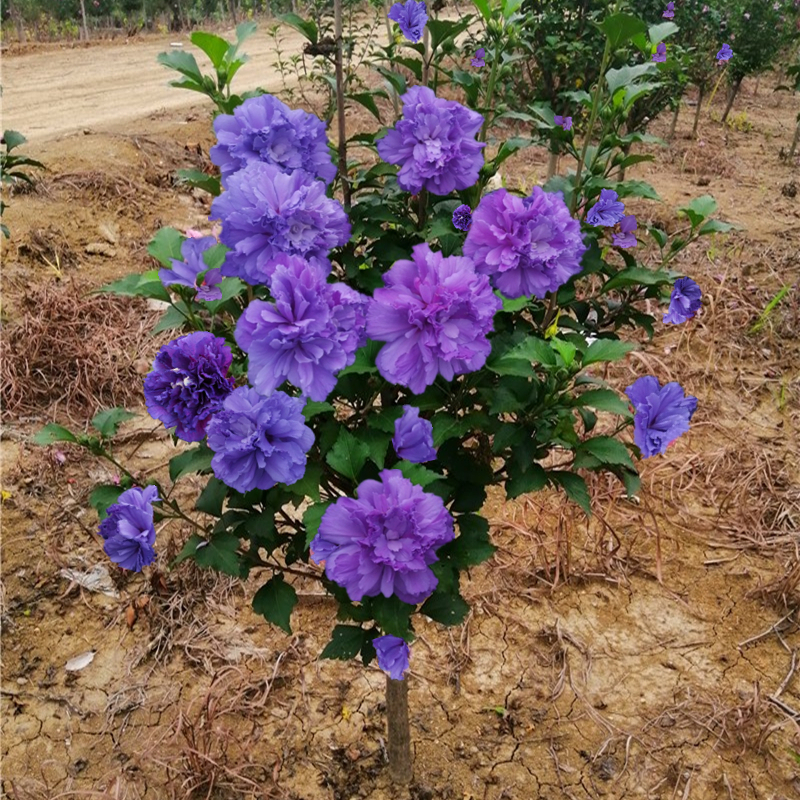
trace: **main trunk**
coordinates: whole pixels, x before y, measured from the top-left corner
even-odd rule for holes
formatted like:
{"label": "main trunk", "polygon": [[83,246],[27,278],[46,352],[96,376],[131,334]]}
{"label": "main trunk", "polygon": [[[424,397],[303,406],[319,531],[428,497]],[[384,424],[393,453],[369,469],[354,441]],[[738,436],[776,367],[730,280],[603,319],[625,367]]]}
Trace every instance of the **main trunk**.
{"label": "main trunk", "polygon": [[732,86],[727,105],[721,120],[724,124],[733,106],[736,97],[740,88],[743,79],[739,78]]}
{"label": "main trunk", "polygon": [[697,136],[700,114],[705,91],[705,84],[700,84],[699,89],[697,104],[695,111],[692,133],[692,137],[696,138]]}
{"label": "main trunk", "polygon": [[386,685],[386,702],[389,770],[392,781],[402,785],[407,785],[411,781],[413,774],[413,768],[410,744],[410,730],[408,710],[408,691],[407,678],[402,680],[393,680],[387,674]]}

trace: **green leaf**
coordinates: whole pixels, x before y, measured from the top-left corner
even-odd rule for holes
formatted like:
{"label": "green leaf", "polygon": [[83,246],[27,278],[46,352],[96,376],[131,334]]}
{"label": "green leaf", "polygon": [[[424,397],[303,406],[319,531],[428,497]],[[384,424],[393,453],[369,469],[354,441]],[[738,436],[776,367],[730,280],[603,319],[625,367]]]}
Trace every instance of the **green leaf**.
{"label": "green leaf", "polygon": [[8,154],[17,147],[24,144],[28,141],[26,137],[17,131],[8,129],[3,132],[3,140]]}
{"label": "green leaf", "polygon": [[184,75],[196,84],[203,85],[203,76],[193,55],[184,51],[174,50],[168,53],[164,52],[157,55],[157,62]]}
{"label": "green leaf", "polygon": [[187,323],[187,315],[184,310],[188,308],[185,302],[181,300],[168,308],[161,317],[156,325],[151,332],[151,336],[163,331],[181,328]]}
{"label": "green leaf", "polygon": [[356,351],[356,357],[354,363],[339,372],[337,377],[342,377],[351,374],[373,374],[378,371],[375,362],[378,354],[384,343],[368,340],[367,344]]}
{"label": "green leaf", "polygon": [[229,48],[229,43],[225,40],[213,34],[200,31],[191,33],[190,39],[193,44],[198,47],[208,56],[217,71],[221,65]]}
{"label": "green leaf", "polygon": [[456,519],[460,535],[454,540],[438,550],[437,554],[440,559],[448,558],[458,569],[466,569],[480,564],[489,559],[497,549],[489,540],[489,522],[484,518],[475,514],[463,514]]}
{"label": "green leaf", "polygon": [[306,509],[303,515],[303,523],[306,529],[306,548],[310,547],[312,540],[316,537],[322,517],[333,501],[326,501],[326,502],[313,505]]}
{"label": "green leaf", "polygon": [[492,16],[492,12],[490,6],[489,0],[473,0],[473,3],[478,10],[485,21],[488,22]]}
{"label": "green leaf", "polygon": [[374,617],[384,633],[406,639],[409,633],[411,613],[415,610],[415,606],[402,602],[397,596],[393,595],[387,598],[380,594],[370,599],[370,606]]}
{"label": "green leaf", "polygon": [[568,497],[579,505],[584,510],[587,515],[591,516],[590,498],[586,484],[582,477],[573,473],[564,471],[548,471],[547,476],[552,482],[563,487]]}
{"label": "green leaf", "polygon": [[742,226],[735,224],[723,222],[719,220],[708,220],[702,224],[698,231],[698,235],[709,235],[715,233],[726,233],[734,229],[741,230]]}
{"label": "green leaf", "polygon": [[578,456],[587,453],[597,459],[600,463],[625,466],[633,469],[634,465],[627,449],[622,442],[612,437],[606,436],[601,436],[583,441],[576,449],[576,467],[582,466],[578,463]]}
{"label": "green leaf", "polygon": [[53,423],[49,423],[32,438],[33,443],[42,446],[47,446],[60,441],[74,443],[78,441],[75,435],[70,431],[62,426]]}
{"label": "green leaf", "polygon": [[579,406],[587,406],[599,410],[621,415],[627,419],[632,419],[632,415],[627,405],[614,391],[607,389],[593,389],[582,393],[575,398],[574,405]]}
{"label": "green leaf", "polygon": [[534,363],[546,366],[556,366],[557,362],[555,354],[549,344],[542,339],[530,336],[507,353],[507,358],[513,358],[524,359]]}
{"label": "green leaf", "polygon": [[180,454],[172,458],[169,462],[169,473],[171,481],[174,483],[182,477],[187,474],[207,472],[211,470],[211,461],[215,453],[204,444],[201,445]]}
{"label": "green leaf", "polygon": [[318,415],[329,412],[334,411],[334,407],[331,403],[308,400],[303,409],[303,414],[306,420],[309,420]]}
{"label": "green leaf", "polygon": [[459,34],[466,30],[472,20],[468,15],[458,20],[453,21],[429,17],[426,27],[430,35],[430,43],[432,54],[444,44],[454,41]]}
{"label": "green leaf", "polygon": [[551,347],[558,352],[568,369],[574,361],[577,351],[576,346],[565,340],[556,338],[551,339]]}
{"label": "green leaf", "polygon": [[221,186],[220,179],[196,169],[181,169],[176,173],[180,181],[185,184],[205,190],[215,197],[219,196],[221,192]]}
{"label": "green leaf", "polygon": [[395,421],[401,417],[403,413],[403,407],[397,407],[377,410],[373,410],[368,417],[367,420],[369,427],[383,431],[390,434],[390,436],[394,436],[395,430]]}
{"label": "green leaf", "polygon": [[119,280],[103,286],[91,293],[108,293],[123,296],[136,296],[170,302],[170,296],[158,276],[158,270],[152,270],[142,274],[131,274]]}
{"label": "green leaf", "polygon": [[432,419],[433,435],[433,444],[436,449],[447,440],[453,438],[458,438],[468,432],[471,426],[471,421],[467,418],[458,418],[446,413],[436,413]]}
{"label": "green leaf", "polygon": [[284,22],[299,32],[314,45],[318,42],[318,32],[316,24],[313,20],[305,20],[301,17],[293,13],[275,15],[279,21]]}
{"label": "green leaf", "polygon": [[[203,303],[210,313],[214,314],[229,300],[242,294],[246,288],[246,284],[237,278],[233,277],[224,277],[218,286],[223,296],[217,300],[213,301],[196,301]],[[211,251],[216,248],[210,248]]]}
{"label": "green leaf", "polygon": [[381,121],[381,116],[380,111],[376,103],[372,92],[360,92],[346,95],[346,98],[356,102],[361,105],[373,114],[380,123]]}
{"label": "green leaf", "polygon": [[137,415],[120,407],[116,407],[111,409],[107,409],[100,412],[92,419],[92,424],[100,433],[103,438],[109,439],[116,435],[119,425],[125,421],[133,418]]}
{"label": "green leaf", "polygon": [[421,608],[420,613],[446,626],[452,626],[460,624],[466,616],[470,607],[458,593],[444,593],[434,592]]}
{"label": "green leaf", "polygon": [[637,285],[654,286],[664,283],[671,283],[673,280],[673,276],[666,272],[646,269],[638,267],[629,267],[618,272],[604,284],[601,290],[601,294],[625,286]]}
{"label": "green leaf", "polygon": [[503,8],[503,15],[504,19],[508,20],[519,8],[522,4],[522,0],[505,0]]}
{"label": "green leaf", "polygon": [[505,486],[507,499],[512,499],[524,494],[538,491],[544,488],[547,481],[547,477],[545,472],[541,465],[534,463],[529,466],[527,470],[518,474],[514,474],[505,482]]}
{"label": "green leaf", "polygon": [[501,298],[503,305],[503,312],[512,313],[527,307],[530,301],[530,298],[523,296],[519,298],[512,299],[508,299],[498,292],[494,293]]}
{"label": "green leaf", "polygon": [[614,189],[618,194],[620,198],[635,197],[659,201],[660,197],[652,185],[644,181],[636,180],[625,180],[627,181],[613,183],[609,188]]}
{"label": "green leaf", "polygon": [[583,367],[599,362],[617,361],[623,358],[630,352],[637,349],[637,345],[633,343],[609,339],[598,339],[590,345],[583,357],[582,363]]}
{"label": "green leaf", "polygon": [[621,44],[625,42],[638,33],[647,33],[647,28],[644,22],[637,17],[629,14],[620,13],[607,16],[599,26],[606,35],[612,48],[615,49]]}
{"label": "green leaf", "polygon": [[365,637],[368,632],[359,626],[341,625],[336,625],[333,631],[331,640],[325,647],[320,655],[320,659],[327,659],[348,660],[354,658],[361,650]]}
{"label": "green leaf", "polygon": [[670,21],[660,23],[649,26],[648,35],[651,45],[656,46],[670,36],[679,31],[679,26]]}
{"label": "green leaf", "polygon": [[254,611],[289,634],[291,634],[290,619],[292,611],[298,601],[298,597],[294,588],[285,582],[282,574],[276,574],[257,591],[253,598],[252,605]]}
{"label": "green leaf", "polygon": [[625,487],[627,496],[629,499],[636,495],[641,486],[641,480],[637,472],[632,470],[622,469],[617,474]]}
{"label": "green leaf", "polygon": [[520,150],[533,145],[533,140],[527,137],[513,137],[502,144],[497,154],[488,167],[491,170],[495,170],[506,160],[512,155]]}
{"label": "green leaf", "polygon": [[181,550],[174,560],[170,563],[170,568],[173,568],[188,558],[193,557],[196,551],[198,544],[205,542],[205,539],[196,534],[192,534],[186,542]]}
{"label": "green leaf", "polygon": [[309,496],[317,502],[320,502],[320,480],[323,472],[323,468],[321,464],[316,462],[308,462],[303,477],[288,486],[289,491],[304,497]]}
{"label": "green leaf", "polygon": [[178,230],[170,227],[164,227],[159,230],[149,244],[147,250],[148,254],[157,260],[165,267],[171,269],[172,267],[171,259],[183,260],[181,249],[183,243],[186,237],[181,234]]}
{"label": "green leaf", "polygon": [[405,78],[403,76],[396,72],[389,70],[382,66],[377,66],[376,69],[387,81],[398,95],[401,96],[405,94],[407,86]]}
{"label": "green leaf", "polygon": [[694,199],[686,206],[678,209],[678,213],[686,216],[689,220],[693,229],[704,220],[716,212],[718,205],[715,199],[709,195],[704,195]]}
{"label": "green leaf", "polygon": [[355,482],[369,455],[369,447],[355,438],[347,429],[342,428],[336,442],[326,456],[326,460],[330,466],[340,474]]}
{"label": "green leaf", "polygon": [[99,485],[94,488],[89,497],[89,503],[96,511],[101,522],[106,518],[108,507],[115,503],[124,490],[122,487],[114,485]]}
{"label": "green leaf", "polygon": [[379,469],[383,469],[385,464],[386,457],[390,443],[392,439],[392,435],[384,431],[371,428],[362,428],[357,431],[356,435],[359,440],[366,444],[369,449],[369,459],[378,466]]}
{"label": "green leaf", "polygon": [[200,567],[211,568],[223,573],[237,577],[241,577],[242,567],[237,551],[240,545],[240,540],[235,534],[225,532],[214,536],[203,544],[202,540],[196,547],[193,556],[195,561]]}
{"label": "green leaf", "polygon": [[220,517],[222,513],[222,507],[228,491],[228,487],[221,481],[215,477],[211,477],[197,500],[195,507],[198,511],[201,511],[216,517]]}
{"label": "green leaf", "polygon": [[403,475],[414,484],[423,487],[423,488],[443,478],[442,474],[438,474],[420,464],[412,463],[402,459],[394,468],[400,470]]}

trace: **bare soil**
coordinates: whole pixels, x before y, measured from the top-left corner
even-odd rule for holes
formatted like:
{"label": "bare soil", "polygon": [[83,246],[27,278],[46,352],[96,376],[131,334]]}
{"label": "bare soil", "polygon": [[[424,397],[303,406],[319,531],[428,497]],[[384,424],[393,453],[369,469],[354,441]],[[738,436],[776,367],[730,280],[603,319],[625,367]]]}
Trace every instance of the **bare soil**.
{"label": "bare soil", "polygon": [[[620,390],[642,373],[678,381],[701,401],[690,431],[665,456],[642,463],[643,487],[637,504],[610,480],[592,480],[595,513],[590,522],[558,493],[542,492],[509,502],[494,491],[485,507],[499,551],[464,583],[473,612],[454,630],[422,622],[413,650],[410,692],[416,782],[408,790],[391,787],[384,765],[383,674],[373,667],[317,660],[335,622],[335,605],[302,582],[291,637],[269,626],[249,606],[259,577],[244,584],[183,564],[171,573],[166,566],[190,533],[172,525],[159,530],[157,566],[147,574],[122,573],[103,556],[87,494],[114,473],[73,447],[38,449],[27,438],[51,419],[83,430],[100,404],[56,384],[46,365],[16,373],[23,386],[50,379],[53,403],[37,398],[4,420],[2,611],[2,790],[8,798],[218,798],[530,800],[634,798],[661,800],[791,800],[800,794],[800,703],[799,536],[798,399],[800,392],[800,199],[781,192],[799,173],[777,157],[790,140],[799,100],[774,94],[763,79],[758,96],[747,81],[735,109],[753,130],[733,130],[704,118],[699,142],[688,139],[692,109],[684,108],[674,142],[633,175],[653,182],[664,203],[629,203],[640,222],[657,219],[677,231],[675,208],[706,192],[718,199],[722,217],[747,229],[693,245],[678,265],[704,288],[702,315],[682,327],[659,326],[652,345],[607,375]],[[6,59],[8,124],[33,137],[28,152],[50,167],[36,192],[12,196],[6,219],[13,237],[4,254],[4,332],[37,315],[25,297],[45,287],[79,303],[80,292],[150,266],[145,244],[160,225],[207,228],[208,198],[174,185],[174,170],[206,163],[211,140],[209,106],[184,107],[180,91],[160,89],[167,76],[156,64],[139,99],[127,95],[118,45],[103,63],[103,92],[71,115],[54,87],[35,112],[25,109],[23,57]],[[122,362],[135,419],[123,425],[114,450],[122,463],[165,481],[173,445],[143,408],[140,384],[159,342],[116,345],[112,318],[102,321],[113,329],[103,347]],[[544,178],[546,153],[532,148],[507,163],[508,182],[530,187]],[[47,55],[52,79],[74,68],[75,97],[88,97],[79,52]],[[87,572],[98,564],[109,568],[108,594],[83,589],[62,575],[63,568]],[[784,283],[794,287],[758,334],[747,333],[762,309]],[[254,61],[242,71],[240,88],[266,68],[269,57],[248,46]],[[94,660],[78,672],[65,671],[67,661],[90,650]],[[187,479],[178,494],[188,509],[200,483]],[[112,256],[85,251],[98,241],[114,247]],[[115,85],[119,106],[105,105],[107,85]],[[44,128],[41,108],[54,108],[53,124]],[[91,383],[91,364],[72,380]],[[140,46],[152,63],[160,46]],[[669,120],[659,119],[654,132],[665,135]]]}

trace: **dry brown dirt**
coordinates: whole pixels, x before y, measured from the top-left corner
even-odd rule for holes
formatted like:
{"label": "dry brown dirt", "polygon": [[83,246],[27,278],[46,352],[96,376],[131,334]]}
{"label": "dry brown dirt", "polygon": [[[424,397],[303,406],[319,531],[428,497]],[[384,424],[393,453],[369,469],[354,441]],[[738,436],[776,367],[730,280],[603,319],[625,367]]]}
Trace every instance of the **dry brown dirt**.
{"label": "dry brown dirt", "polygon": [[[757,97],[748,81],[736,108],[755,127],[731,131],[705,118],[699,143],[688,140],[692,110],[684,109],[673,145],[635,175],[652,181],[664,203],[630,203],[640,221],[657,219],[677,231],[674,209],[706,191],[719,199],[722,217],[748,230],[692,245],[678,266],[702,286],[707,303],[698,319],[677,329],[659,325],[653,344],[607,376],[621,390],[642,373],[678,381],[701,401],[690,431],[664,457],[642,462],[643,487],[638,503],[627,501],[619,485],[594,479],[592,521],[555,493],[542,492],[510,502],[494,491],[485,508],[499,552],[473,572],[463,588],[473,612],[457,629],[420,622],[409,684],[416,773],[410,790],[393,789],[384,768],[383,674],[373,667],[317,660],[335,621],[335,605],[302,582],[291,637],[269,626],[249,608],[258,578],[242,584],[183,564],[171,573],[166,565],[189,534],[172,524],[159,530],[157,568],[146,574],[126,574],[107,563],[95,533],[97,517],[86,501],[92,485],[112,479],[113,471],[73,447],[38,449],[27,438],[51,419],[84,430],[92,411],[76,407],[67,386],[52,385],[56,405],[29,408],[4,418],[2,612],[2,791],[10,798],[220,798],[526,800],[638,798],[657,800],[792,800],[800,795],[800,677],[793,671],[800,658],[797,581],[800,510],[798,459],[800,200],[780,192],[799,172],[778,160],[778,149],[789,142],[799,100],[773,94],[763,80]],[[130,120],[106,117],[101,94],[75,127],[95,131],[68,135],[69,111],[51,98],[62,139],[33,139],[27,151],[50,167],[37,192],[13,196],[7,218],[13,237],[4,254],[4,326],[6,331],[37,311],[24,301],[40,288],[92,287],[150,266],[145,244],[159,226],[204,227],[209,203],[176,187],[169,176],[178,168],[199,165],[211,142],[209,106],[183,107],[180,91],[164,89],[164,101],[123,99]],[[112,338],[102,345],[125,365],[129,406],[140,413],[121,428],[114,450],[121,462],[165,482],[170,440],[143,410],[137,365],[151,361],[158,343],[144,339],[138,352],[128,352]],[[544,177],[546,153],[533,148],[507,164],[506,174],[527,188]],[[89,570],[100,563],[110,569],[109,595],[82,589],[61,575],[61,569]],[[759,334],[747,330],[783,283],[794,287]],[[115,255],[87,254],[86,245],[103,240],[99,226],[116,230]],[[267,68],[256,47],[253,62],[241,72],[242,86]],[[90,650],[95,659],[79,672],[65,672],[66,661]],[[41,117],[32,113],[8,124],[30,134]],[[187,479],[177,493],[188,508],[200,482]],[[25,75],[13,57],[4,65],[8,75]],[[109,58],[106,68],[124,82],[123,68]],[[153,65],[152,90],[166,77]],[[665,134],[669,120],[660,119],[654,132]],[[657,580],[657,538],[663,581]]]}

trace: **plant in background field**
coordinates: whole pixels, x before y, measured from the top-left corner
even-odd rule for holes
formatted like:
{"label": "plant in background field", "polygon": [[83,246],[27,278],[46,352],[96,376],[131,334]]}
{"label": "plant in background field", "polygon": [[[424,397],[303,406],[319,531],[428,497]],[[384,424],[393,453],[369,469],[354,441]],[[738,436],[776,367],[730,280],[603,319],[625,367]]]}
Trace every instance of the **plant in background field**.
{"label": "plant in background field", "polygon": [[[164,269],[129,276],[99,290],[169,302],[156,330],[174,330],[177,338],[161,350],[144,386],[149,412],[190,446],[169,460],[170,491],[149,479],[154,523],[176,518],[193,530],[173,565],[188,559],[237,577],[263,573],[265,580],[252,599],[254,610],[288,633],[298,599],[293,580],[315,579],[339,602],[338,621],[321,658],[377,660],[387,672],[390,769],[398,782],[411,779],[405,672],[419,614],[447,626],[459,624],[470,610],[460,591],[462,573],[493,555],[488,522],[480,513],[490,485],[503,485],[507,499],[552,486],[591,514],[586,471],[616,475],[630,498],[641,485],[633,457],[651,457],[686,430],[697,400],[647,375],[628,388],[636,413],[593,370],[620,359],[637,346],[616,337],[622,325],[654,331],[641,299],[659,299],[678,276],[668,263],[696,238],[732,227],[709,218],[717,206],[707,195],[679,210],[690,224],[678,239],[648,227],[660,253],[651,265],[637,259],[635,225],[624,212],[625,197],[658,198],[648,183],[610,180],[610,171],[647,158],[623,152],[640,134],[619,132],[633,104],[656,86],[659,66],[647,63],[611,68],[612,58],[649,29],[639,18],[617,11],[598,20],[605,43],[596,85],[580,101],[582,148],[562,130],[578,169],[520,197],[503,189],[482,194],[501,162],[532,141],[520,136],[497,142],[491,159],[484,143],[510,121],[553,126],[553,110],[540,105],[536,116],[504,109],[498,86],[515,62],[502,50],[520,31],[519,2],[508,0],[495,14],[485,0],[475,0],[479,13],[454,22],[429,18],[422,43],[394,42],[376,49],[375,67],[402,102],[402,117],[376,133],[347,138],[343,104],[350,98],[383,117],[375,98],[390,99],[381,88],[346,97],[341,6],[334,9],[338,173],[333,183],[316,126],[309,116],[253,94],[248,100],[228,94],[227,77],[210,88],[185,59],[178,64],[194,90],[208,94],[224,114],[215,120],[225,185],[207,175],[203,186],[214,195],[211,219],[222,219],[221,241],[190,245],[176,229],[160,229],[147,250]],[[150,562],[150,516],[131,524],[127,491],[139,480],[112,455],[111,439],[129,412],[114,408],[93,419],[99,438],[48,425],[35,439],[40,445],[69,440],[114,463],[124,476],[119,485],[97,486],[90,499],[109,535],[107,551],[119,564]],[[485,25],[487,70],[466,73],[455,40],[473,23]],[[173,497],[176,484],[189,473],[209,476],[205,487],[188,514]],[[599,200],[606,224],[623,223],[622,234],[581,222]],[[466,105],[435,96],[444,83],[462,89]],[[201,38],[202,43],[223,63],[223,45]],[[216,269],[213,301],[205,294],[209,275]],[[299,20],[311,39],[319,24]],[[619,438],[633,423],[635,444]],[[354,158],[355,145],[369,154]]]}
{"label": "plant in background field", "polygon": [[[47,169],[42,163],[34,159],[11,152],[21,145],[26,143],[27,139],[21,134],[12,130],[5,130],[0,145],[4,148],[0,152],[0,178],[3,188],[11,188],[22,183],[33,186],[34,180],[27,170],[34,169]],[[6,238],[10,238],[10,231],[4,223],[0,222],[0,230]],[[8,205],[0,199],[0,219]]]}

